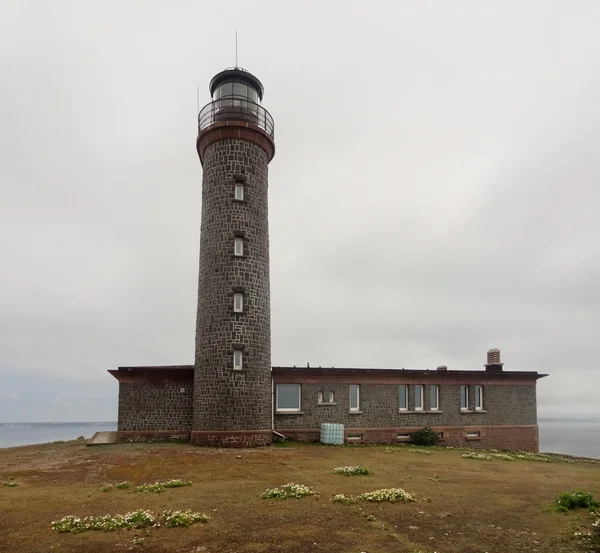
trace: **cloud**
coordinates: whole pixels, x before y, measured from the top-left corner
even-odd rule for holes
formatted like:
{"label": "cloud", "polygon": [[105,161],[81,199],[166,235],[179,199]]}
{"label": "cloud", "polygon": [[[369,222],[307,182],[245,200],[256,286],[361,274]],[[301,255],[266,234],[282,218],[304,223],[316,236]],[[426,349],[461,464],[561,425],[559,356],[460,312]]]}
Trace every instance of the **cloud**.
{"label": "cloud", "polygon": [[[195,152],[196,86],[200,84],[201,102],[208,102],[207,83],[216,72],[234,63],[233,28],[238,28],[240,64],[255,72],[266,86],[264,105],[275,117],[277,153],[270,167],[270,216],[273,365],[344,366],[482,368],[488,348],[500,347],[506,367],[551,373],[539,383],[539,414],[594,412],[596,401],[588,391],[600,382],[595,375],[595,342],[600,323],[598,220],[600,167],[595,150],[600,123],[597,107],[600,55],[595,23],[600,6],[592,1],[563,6],[542,2],[452,3],[416,4],[344,2],[308,2],[295,6],[270,1],[216,5],[181,2],[174,7],[155,2],[54,3],[9,1],[0,24],[0,66],[5,80],[0,95],[0,306],[0,387],[23,397],[1,403],[0,420],[26,418],[115,418],[116,384],[105,371],[120,365],[185,364],[193,360],[201,199],[201,168]],[[29,388],[29,382],[39,379],[51,387],[56,403]]]}

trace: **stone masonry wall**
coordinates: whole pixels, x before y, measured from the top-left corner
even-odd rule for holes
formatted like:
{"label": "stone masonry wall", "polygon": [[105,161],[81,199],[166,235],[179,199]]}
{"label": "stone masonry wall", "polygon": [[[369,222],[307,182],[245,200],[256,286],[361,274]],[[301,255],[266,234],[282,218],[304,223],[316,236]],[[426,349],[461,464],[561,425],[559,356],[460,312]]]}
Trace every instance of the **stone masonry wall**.
{"label": "stone masonry wall", "polygon": [[[455,426],[532,425],[537,425],[536,398],[536,385],[487,385],[483,387],[483,410],[464,412],[460,410],[460,386],[445,384],[439,386],[439,411],[429,411],[429,385],[424,386],[424,411],[414,411],[414,385],[409,385],[409,411],[399,412],[399,385],[365,384],[360,385],[360,412],[354,413],[349,411],[349,384],[302,384],[301,399],[301,414],[281,413],[275,412],[275,429],[282,431],[289,429],[318,429],[323,422],[344,424],[348,428]],[[317,395],[319,391],[325,392],[334,391],[334,405],[317,405]],[[474,386],[470,386],[469,405],[473,408],[475,400]]]}
{"label": "stone masonry wall", "polygon": [[[205,147],[203,162],[202,211],[195,363],[193,432],[201,433],[210,431],[267,430],[271,427],[269,242],[268,225],[268,158],[263,148],[247,140],[226,138]],[[233,292],[242,292],[244,296],[244,312],[233,312]],[[245,196],[243,201],[234,200],[235,178],[244,180]],[[244,240],[244,257],[234,257],[234,236],[242,236]],[[233,349],[243,350],[243,370],[233,370]],[[270,442],[270,434],[263,439],[265,443]]]}
{"label": "stone masonry wall", "polygon": [[162,382],[152,383],[127,383],[121,382],[119,386],[119,399],[118,430],[126,432],[131,431],[143,432],[156,431],[185,431],[190,432],[192,424],[192,403],[193,387],[192,383]]}

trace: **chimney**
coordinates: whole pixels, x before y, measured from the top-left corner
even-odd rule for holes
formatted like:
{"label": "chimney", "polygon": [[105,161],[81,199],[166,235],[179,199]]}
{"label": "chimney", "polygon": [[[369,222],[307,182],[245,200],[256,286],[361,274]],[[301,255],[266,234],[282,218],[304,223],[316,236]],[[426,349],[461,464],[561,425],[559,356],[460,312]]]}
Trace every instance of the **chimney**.
{"label": "chimney", "polygon": [[436,370],[439,371],[447,371],[447,366],[438,366]]}
{"label": "chimney", "polygon": [[500,349],[494,348],[487,351],[487,362],[485,365],[485,370],[488,372],[502,372],[503,368],[503,363],[501,362]]}

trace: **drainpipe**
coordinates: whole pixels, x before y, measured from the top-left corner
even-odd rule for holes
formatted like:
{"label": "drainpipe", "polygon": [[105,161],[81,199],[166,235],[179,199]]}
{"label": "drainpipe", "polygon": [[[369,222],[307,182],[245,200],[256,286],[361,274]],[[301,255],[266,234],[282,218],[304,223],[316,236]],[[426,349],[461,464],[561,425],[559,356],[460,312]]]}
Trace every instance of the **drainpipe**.
{"label": "drainpipe", "polygon": [[271,423],[272,429],[272,433],[282,438],[282,440],[285,440],[285,436],[274,430],[274,422],[275,400],[275,387],[274,382],[273,375],[271,376],[272,388],[272,396],[271,413],[272,425]]}

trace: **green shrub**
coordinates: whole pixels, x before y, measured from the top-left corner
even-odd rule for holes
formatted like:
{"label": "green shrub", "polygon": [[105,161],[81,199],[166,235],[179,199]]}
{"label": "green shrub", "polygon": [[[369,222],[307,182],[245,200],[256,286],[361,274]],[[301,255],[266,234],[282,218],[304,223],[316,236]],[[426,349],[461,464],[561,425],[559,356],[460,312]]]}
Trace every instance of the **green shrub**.
{"label": "green shrub", "polygon": [[438,433],[434,431],[429,427],[425,427],[421,429],[412,433],[411,434],[411,442],[418,445],[425,446],[432,446],[436,444],[439,440]]}
{"label": "green shrub", "polygon": [[599,503],[593,499],[592,493],[583,491],[578,491],[574,492],[564,492],[560,494],[554,506],[554,510],[561,512],[572,510],[579,508],[586,508],[592,511],[594,511],[600,507]]}

